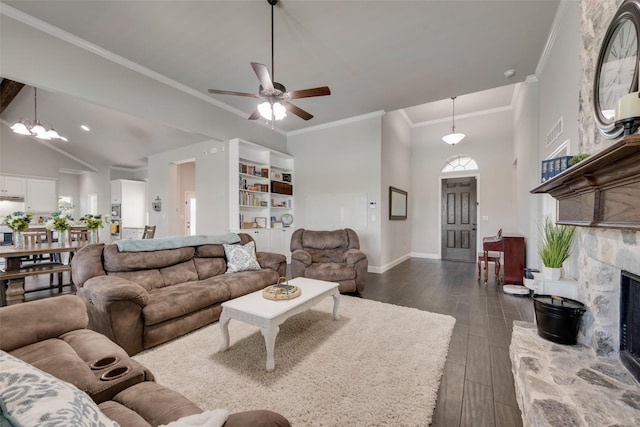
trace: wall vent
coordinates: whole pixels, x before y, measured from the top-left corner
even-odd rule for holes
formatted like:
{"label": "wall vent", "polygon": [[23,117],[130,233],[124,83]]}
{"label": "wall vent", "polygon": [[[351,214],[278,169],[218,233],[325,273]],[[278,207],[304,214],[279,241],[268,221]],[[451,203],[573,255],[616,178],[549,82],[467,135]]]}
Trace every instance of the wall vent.
{"label": "wall vent", "polygon": [[562,115],[547,134],[546,139],[546,145],[548,146],[558,139],[558,137],[562,134],[563,130],[563,118]]}

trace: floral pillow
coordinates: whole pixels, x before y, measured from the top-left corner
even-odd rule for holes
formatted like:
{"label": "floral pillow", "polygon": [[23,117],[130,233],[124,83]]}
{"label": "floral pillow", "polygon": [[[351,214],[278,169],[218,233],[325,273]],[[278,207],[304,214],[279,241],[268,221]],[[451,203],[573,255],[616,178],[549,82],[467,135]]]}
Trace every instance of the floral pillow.
{"label": "floral pillow", "polygon": [[232,273],[236,272],[260,270],[261,268],[257,260],[255,250],[255,244],[253,241],[243,245],[229,245],[225,244],[223,245],[227,262],[227,268],[226,273]]}
{"label": "floral pillow", "polygon": [[105,416],[89,396],[71,384],[61,380],[32,366],[25,362],[12,356],[0,350],[0,400],[2,404],[2,418],[8,421],[8,425],[54,427],[60,426],[89,427],[119,427],[118,423]]}

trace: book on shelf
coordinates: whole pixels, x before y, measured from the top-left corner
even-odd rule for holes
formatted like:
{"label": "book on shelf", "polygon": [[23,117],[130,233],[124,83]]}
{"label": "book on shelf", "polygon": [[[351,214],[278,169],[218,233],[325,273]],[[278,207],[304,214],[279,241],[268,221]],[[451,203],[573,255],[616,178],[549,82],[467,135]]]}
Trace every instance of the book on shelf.
{"label": "book on shelf", "polygon": [[252,165],[245,164],[241,162],[239,164],[239,173],[243,174],[261,177],[268,178],[269,176],[269,169],[264,167],[259,167]]}
{"label": "book on shelf", "polygon": [[275,181],[271,180],[271,191],[272,193],[288,195],[293,195],[293,187],[291,184],[283,182]]}

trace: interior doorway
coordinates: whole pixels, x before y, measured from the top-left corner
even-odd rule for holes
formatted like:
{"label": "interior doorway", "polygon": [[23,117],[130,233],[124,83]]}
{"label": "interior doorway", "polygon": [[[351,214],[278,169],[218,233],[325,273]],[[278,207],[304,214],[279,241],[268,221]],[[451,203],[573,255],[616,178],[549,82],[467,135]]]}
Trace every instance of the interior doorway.
{"label": "interior doorway", "polygon": [[442,179],[441,222],[441,259],[446,260],[476,262],[477,234],[477,177],[459,177]]}
{"label": "interior doorway", "polygon": [[193,191],[185,191],[185,214],[184,235],[196,235],[196,193]]}

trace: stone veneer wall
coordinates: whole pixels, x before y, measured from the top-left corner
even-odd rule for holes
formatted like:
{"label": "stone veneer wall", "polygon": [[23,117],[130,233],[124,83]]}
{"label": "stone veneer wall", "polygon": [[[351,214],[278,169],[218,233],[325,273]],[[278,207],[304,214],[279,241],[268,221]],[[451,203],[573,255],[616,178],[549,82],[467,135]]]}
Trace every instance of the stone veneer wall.
{"label": "stone veneer wall", "polygon": [[[622,269],[640,276],[640,232],[605,229],[594,229],[578,227],[576,246],[577,266],[579,271],[574,273],[580,283],[579,298],[587,306],[578,340],[596,351],[596,355],[613,357],[617,356],[619,349],[619,328],[620,274]],[[596,128],[592,105],[593,77],[602,39],[611,20],[622,0],[581,0],[581,22],[582,47],[580,53],[580,60],[583,67],[579,104],[578,129],[580,152],[596,153],[609,145],[613,142],[600,136]]]}

